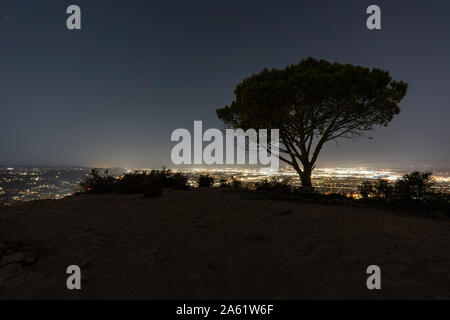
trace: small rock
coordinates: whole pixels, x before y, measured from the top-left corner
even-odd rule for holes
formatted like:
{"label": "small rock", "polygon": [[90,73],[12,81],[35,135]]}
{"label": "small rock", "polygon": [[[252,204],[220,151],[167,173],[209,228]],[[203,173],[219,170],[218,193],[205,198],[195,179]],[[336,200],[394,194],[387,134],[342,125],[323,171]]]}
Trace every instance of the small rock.
{"label": "small rock", "polygon": [[6,256],[2,258],[0,262],[0,266],[3,266],[9,264],[21,262],[26,258],[25,254],[21,252],[16,253],[12,254]]}

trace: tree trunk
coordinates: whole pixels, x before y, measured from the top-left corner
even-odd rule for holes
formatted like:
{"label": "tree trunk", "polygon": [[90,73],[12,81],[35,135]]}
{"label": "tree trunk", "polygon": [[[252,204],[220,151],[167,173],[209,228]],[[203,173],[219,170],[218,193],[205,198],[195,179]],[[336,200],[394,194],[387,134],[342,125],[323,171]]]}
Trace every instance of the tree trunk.
{"label": "tree trunk", "polygon": [[312,179],[311,181],[312,170],[309,168],[305,166],[302,173],[300,173],[300,178],[302,183],[302,187],[312,187]]}

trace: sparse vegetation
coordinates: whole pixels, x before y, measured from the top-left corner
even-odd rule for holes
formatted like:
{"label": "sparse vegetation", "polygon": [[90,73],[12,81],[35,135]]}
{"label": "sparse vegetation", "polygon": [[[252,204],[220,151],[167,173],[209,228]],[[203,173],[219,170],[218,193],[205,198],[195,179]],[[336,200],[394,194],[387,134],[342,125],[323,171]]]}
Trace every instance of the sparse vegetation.
{"label": "sparse vegetation", "polygon": [[359,191],[363,199],[375,198],[378,199],[391,199],[394,193],[394,187],[387,181],[383,179],[380,179],[374,182],[368,181],[363,182],[359,188]]}
{"label": "sparse vegetation", "polygon": [[161,170],[153,170],[150,172],[141,172],[137,171],[130,173],[125,174],[120,180],[119,185],[119,192],[126,193],[141,193],[146,192],[150,189],[154,189],[159,185],[161,189],[163,188],[180,189],[187,189],[187,177],[180,173],[175,173],[170,170],[163,169]]}
{"label": "sparse vegetation", "polygon": [[167,187],[174,189],[177,189],[184,190],[188,188],[187,185],[187,178],[184,174],[180,173],[172,173],[168,178],[166,182]]}
{"label": "sparse vegetation", "polygon": [[385,180],[378,180],[374,182],[368,181],[364,182],[359,188],[360,193],[364,201],[369,201],[391,205],[395,208],[404,208],[417,211],[434,212],[440,212],[450,214],[450,198],[448,194],[438,193],[433,192],[432,187],[432,172],[423,172],[415,171],[409,174],[406,174],[394,184],[391,184]]}
{"label": "sparse vegetation", "polygon": [[225,188],[231,188],[238,189],[242,188],[242,181],[238,179],[234,178],[230,180],[232,181],[226,181],[225,179],[221,179],[220,183],[220,187]]}
{"label": "sparse vegetation", "polygon": [[109,170],[107,168],[103,173],[98,169],[92,169],[90,174],[91,176],[80,183],[81,192],[88,193],[94,193],[99,194],[113,192],[117,189],[117,178],[109,174]]}
{"label": "sparse vegetation", "polygon": [[293,189],[289,184],[282,180],[281,181],[274,177],[273,177],[269,180],[265,179],[265,180],[255,185],[257,191],[269,191],[279,193],[292,193]]}
{"label": "sparse vegetation", "polygon": [[187,189],[187,177],[183,174],[164,169],[160,170],[144,171],[136,171],[127,173],[121,177],[112,177],[106,169],[103,174],[97,169],[93,169],[91,172],[91,176],[80,183],[81,192],[86,193],[109,193],[113,192],[133,194],[137,194],[141,193],[148,197],[161,196],[163,188],[180,189]]}
{"label": "sparse vegetation", "polygon": [[214,178],[208,175],[200,175],[198,181],[198,186],[201,187],[211,187],[214,183]]}
{"label": "sparse vegetation", "polygon": [[395,186],[397,197],[404,199],[423,199],[427,195],[432,194],[432,184],[431,180],[432,172],[423,172],[416,171],[405,175],[399,180],[397,182]]}
{"label": "sparse vegetation", "polygon": [[237,179],[232,179],[231,186],[236,189],[242,188],[242,181]]}
{"label": "sparse vegetation", "polygon": [[[314,188],[302,187],[295,188],[285,181],[275,178],[267,179],[255,184],[256,191],[271,192],[274,197],[280,197],[294,200],[324,204],[358,204],[371,205],[425,212],[440,212],[450,215],[450,195],[442,193],[433,192],[432,173],[416,171],[405,175],[395,183],[382,179],[374,181],[364,181],[359,188],[362,199],[358,200],[352,199],[342,194],[326,194],[315,191]],[[161,196],[164,189],[188,189],[187,182],[187,177],[183,174],[164,169],[160,170],[130,172],[120,177],[116,177],[110,174],[107,169],[102,172],[98,169],[93,169],[89,177],[80,183],[81,193],[93,193],[98,194],[115,192],[133,194],[142,194],[146,197],[156,197]],[[240,179],[224,180],[219,181],[222,188],[231,188],[244,190]],[[200,175],[198,179],[198,187],[212,187],[215,179],[209,175]]]}

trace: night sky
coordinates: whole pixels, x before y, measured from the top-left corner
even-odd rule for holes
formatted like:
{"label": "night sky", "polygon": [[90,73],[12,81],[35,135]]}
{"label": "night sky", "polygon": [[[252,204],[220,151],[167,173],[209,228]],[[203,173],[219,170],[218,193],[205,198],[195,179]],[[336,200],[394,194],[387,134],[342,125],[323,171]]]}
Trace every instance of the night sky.
{"label": "night sky", "polygon": [[[372,140],[362,138],[356,141],[329,142],[319,158],[318,166],[398,168],[447,168],[450,163],[449,139],[450,99],[450,0],[415,1],[411,0],[369,1],[303,0],[287,1],[209,1],[58,0],[50,1],[2,0],[0,4],[0,165],[102,166],[151,167],[170,166],[171,132],[178,128],[192,128],[194,120],[203,120],[204,128],[223,128],[214,110],[232,102],[234,88],[242,79],[267,67],[281,68],[310,56],[338,62],[388,69],[395,80],[403,80],[409,84],[409,91],[401,105],[402,109],[389,126],[371,133]],[[66,27],[66,7],[71,4],[80,5],[82,12],[82,31],[69,31]],[[380,5],[382,12],[382,31],[371,31],[366,28],[366,8],[372,4]]]}

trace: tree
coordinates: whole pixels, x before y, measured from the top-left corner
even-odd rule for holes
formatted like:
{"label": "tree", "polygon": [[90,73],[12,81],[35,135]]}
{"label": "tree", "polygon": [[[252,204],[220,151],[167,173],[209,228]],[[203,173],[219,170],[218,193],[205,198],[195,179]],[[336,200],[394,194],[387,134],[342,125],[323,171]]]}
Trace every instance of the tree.
{"label": "tree", "polygon": [[395,186],[396,187],[396,191],[399,197],[405,199],[421,199],[428,193],[432,192],[431,188],[433,184],[431,179],[432,175],[432,172],[424,172],[414,171],[409,174],[405,174],[402,178],[398,180]]}
{"label": "tree", "polygon": [[[265,69],[260,73],[244,79],[235,89],[235,100],[229,105],[217,110],[218,117],[230,128],[252,129],[279,129],[280,143],[279,153],[280,159],[293,167],[299,175],[303,186],[311,187],[311,175],[320,152],[326,142],[340,138],[353,138],[363,136],[377,125],[386,126],[400,110],[399,104],[407,90],[407,84],[401,81],[394,81],[387,71],[375,68],[371,69],[347,64],[332,63],[322,60],[307,58],[282,70],[272,69]],[[258,147],[267,148],[271,146],[258,144]]]}

